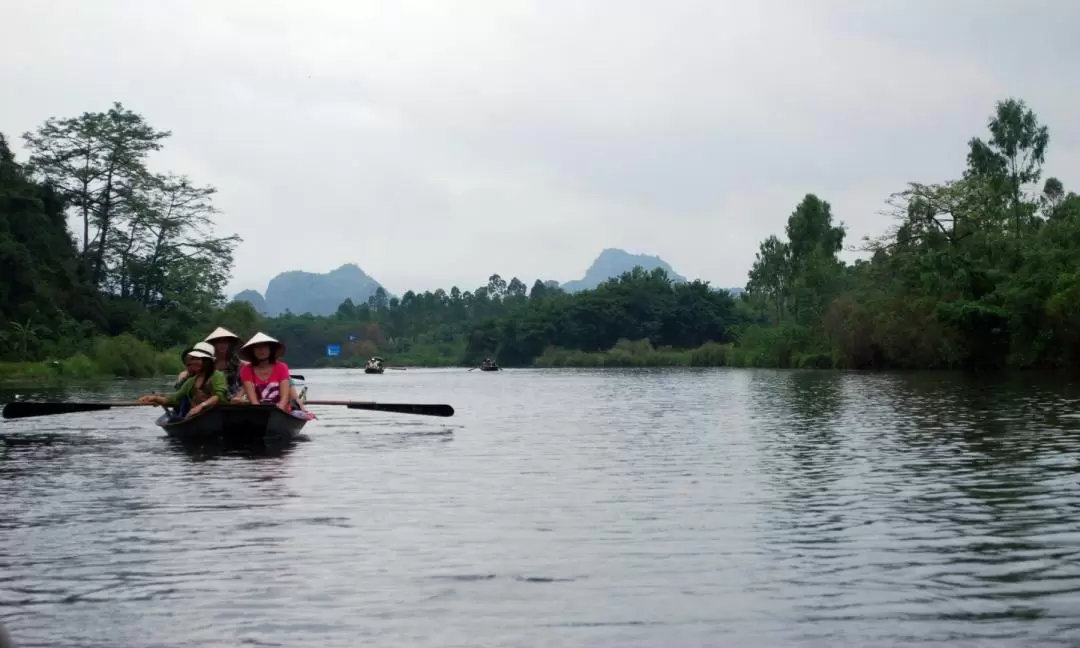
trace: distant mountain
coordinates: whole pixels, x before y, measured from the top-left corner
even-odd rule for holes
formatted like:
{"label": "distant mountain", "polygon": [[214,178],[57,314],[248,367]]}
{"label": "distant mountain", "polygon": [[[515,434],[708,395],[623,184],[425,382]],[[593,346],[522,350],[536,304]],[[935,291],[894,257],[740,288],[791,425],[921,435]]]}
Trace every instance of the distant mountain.
{"label": "distant mountain", "polygon": [[561,287],[568,292],[574,292],[593,289],[609,279],[617,277],[637,266],[641,266],[645,271],[650,271],[658,267],[664,269],[672,280],[676,282],[686,282],[686,278],[676,273],[672,267],[657,256],[641,254],[632,254],[620,249],[610,248],[602,251],[586,272],[584,277],[579,280],[574,280],[564,283]]}
{"label": "distant mountain", "polygon": [[[335,313],[342,302],[349,298],[356,304],[364,303],[382,286],[354,264],[346,264],[328,273],[313,273],[301,271],[283,272],[272,279],[267,288],[262,312],[269,316],[277,316],[288,310],[295,314],[331,315]],[[258,310],[257,298],[262,299],[256,291],[247,290],[238,294],[234,299],[242,299],[252,302]]]}
{"label": "distant mountain", "polygon": [[244,290],[234,296],[233,301],[245,301],[251,304],[258,313],[266,313],[266,303],[262,294],[255,290]]}

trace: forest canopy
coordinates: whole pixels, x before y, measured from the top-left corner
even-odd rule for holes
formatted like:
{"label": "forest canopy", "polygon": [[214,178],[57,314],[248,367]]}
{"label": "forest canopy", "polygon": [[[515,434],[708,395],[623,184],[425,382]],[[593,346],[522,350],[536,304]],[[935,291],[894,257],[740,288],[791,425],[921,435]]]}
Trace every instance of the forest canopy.
{"label": "forest canopy", "polygon": [[[6,137],[0,141],[0,361],[25,362],[79,358],[105,365],[103,349],[145,347],[143,354],[186,346],[220,324],[246,335],[260,329],[289,342],[292,364],[356,364],[377,353],[393,364],[472,364],[489,355],[508,366],[677,364],[841,368],[1069,369],[1080,359],[1080,197],[1043,170],[1050,132],[1022,100],[1008,99],[995,105],[984,136],[969,139],[969,151],[955,178],[937,182],[912,182],[886,200],[893,219],[882,234],[851,245],[865,257],[851,264],[840,260],[847,234],[826,200],[809,193],[794,206],[784,231],[762,241],[739,299],[702,281],[674,282],[661,270],[628,272],[593,289],[570,294],[538,280],[532,285],[494,273],[484,286],[392,295],[381,289],[365,303],[343,302],[332,317],[292,314],[263,319],[247,302],[226,303],[225,294],[239,237],[216,232],[215,188],[178,173],[151,169],[150,159],[171,137],[119,103],[102,112],[50,119],[23,137],[28,159],[16,161]],[[147,360],[138,371],[127,365],[109,371],[131,374],[158,369]],[[340,345],[341,355],[327,358],[327,345]]]}

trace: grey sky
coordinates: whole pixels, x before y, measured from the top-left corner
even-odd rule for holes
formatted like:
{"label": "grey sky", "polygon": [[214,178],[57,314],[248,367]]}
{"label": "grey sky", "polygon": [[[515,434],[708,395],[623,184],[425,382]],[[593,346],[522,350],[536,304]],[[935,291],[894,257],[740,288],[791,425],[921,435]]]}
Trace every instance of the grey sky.
{"label": "grey sky", "polygon": [[961,174],[968,138],[982,134],[995,100],[1022,97],[1052,130],[1047,170],[1073,189],[1080,180],[1080,93],[1074,82],[1080,75],[1080,3],[1061,1],[929,0],[758,0],[753,2],[609,0],[354,2],[10,0],[1,4],[0,130],[14,138],[48,118],[105,109],[116,99],[174,135],[154,164],[219,187],[220,229],[243,236],[230,289],[264,288],[273,275],[285,269],[324,271],[354,261],[394,292],[481,285],[492,272],[524,279],[577,279],[604,246],[660,255],[681,273],[725,286],[742,285],[761,239],[781,231],[793,206],[809,191],[829,201],[849,229],[848,243],[888,227],[882,201],[910,180],[942,181]]}

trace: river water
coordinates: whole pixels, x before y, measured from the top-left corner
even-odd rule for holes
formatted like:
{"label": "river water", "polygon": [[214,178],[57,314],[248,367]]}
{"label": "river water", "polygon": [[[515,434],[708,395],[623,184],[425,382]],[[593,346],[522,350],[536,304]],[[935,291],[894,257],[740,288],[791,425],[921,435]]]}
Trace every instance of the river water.
{"label": "river water", "polygon": [[[440,419],[326,408],[305,430],[310,440],[262,450],[182,447],[165,439],[142,408],[0,422],[0,618],[20,647],[343,646],[859,646],[1076,646],[1080,637],[1080,387],[1031,377],[977,378],[954,375],[727,370],[514,370],[492,373],[460,370],[389,371],[380,377],[350,371],[304,370],[312,398],[451,403],[457,416]],[[27,397],[121,399],[164,384],[119,382],[60,393],[21,391]]]}

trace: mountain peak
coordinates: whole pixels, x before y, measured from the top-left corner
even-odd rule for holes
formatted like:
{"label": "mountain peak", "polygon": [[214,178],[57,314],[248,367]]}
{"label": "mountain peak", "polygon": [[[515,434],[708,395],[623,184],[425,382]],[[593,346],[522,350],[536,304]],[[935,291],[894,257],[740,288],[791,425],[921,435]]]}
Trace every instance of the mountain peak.
{"label": "mountain peak", "polygon": [[681,276],[667,263],[657,256],[644,254],[633,254],[619,248],[605,248],[592,263],[582,279],[567,282],[561,287],[568,292],[573,292],[595,288],[605,281],[630,271],[637,266],[641,266],[645,271],[650,271],[656,268],[662,268],[674,282],[686,282],[685,277]]}
{"label": "mountain peak", "polygon": [[[271,317],[289,311],[296,314],[330,315],[335,313],[342,302],[349,298],[356,304],[363,303],[382,286],[354,263],[347,263],[327,273],[316,273],[299,270],[293,270],[280,273],[270,281],[265,294],[265,313]],[[236,300],[244,296],[244,300],[252,302],[252,291],[245,291],[237,295]]]}

